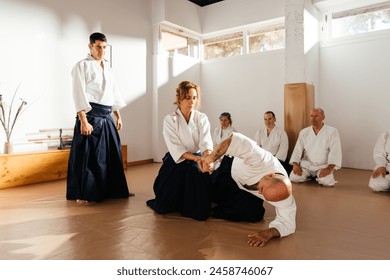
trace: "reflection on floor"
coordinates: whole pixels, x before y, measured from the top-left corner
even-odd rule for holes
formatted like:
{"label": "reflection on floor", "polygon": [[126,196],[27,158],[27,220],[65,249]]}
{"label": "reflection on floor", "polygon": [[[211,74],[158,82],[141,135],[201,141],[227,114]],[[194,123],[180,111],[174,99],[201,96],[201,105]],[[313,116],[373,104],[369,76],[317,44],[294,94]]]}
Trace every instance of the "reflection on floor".
{"label": "reflection on floor", "polygon": [[145,205],[146,200],[153,197],[152,184],[161,164],[154,163],[127,168],[126,174],[130,190],[137,195],[127,200],[112,200],[101,203],[84,206],[65,200],[66,180],[2,190],[0,192],[0,260],[30,260],[35,259],[72,260],[98,260],[102,259],[123,260],[193,259],[202,260],[238,260],[257,259],[280,260],[337,260],[348,259],[355,260],[366,259],[371,260],[390,259],[390,193],[374,193],[367,187],[370,171],[347,169],[337,170],[336,179],[340,182],[334,187],[321,187],[314,182],[293,185],[293,193],[297,203],[297,230],[295,234],[284,238],[273,240],[262,248],[254,248],[247,245],[247,235],[267,226],[275,214],[274,209],[266,204],[266,215],[264,221],[256,223],[237,223],[214,219],[201,222],[181,217],[177,215],[157,215]]}

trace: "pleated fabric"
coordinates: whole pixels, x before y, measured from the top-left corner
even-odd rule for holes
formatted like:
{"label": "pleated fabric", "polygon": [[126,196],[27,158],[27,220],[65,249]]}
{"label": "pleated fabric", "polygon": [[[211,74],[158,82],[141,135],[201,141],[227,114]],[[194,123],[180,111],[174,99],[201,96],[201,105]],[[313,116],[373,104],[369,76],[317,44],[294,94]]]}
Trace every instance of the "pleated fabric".
{"label": "pleated fabric", "polygon": [[90,103],[93,109],[87,113],[88,122],[93,126],[92,134],[88,136],[81,134],[80,127],[80,121],[77,116],[76,120],[73,139],[68,164],[67,189],[66,197],[69,201],[78,199],[98,202],[112,198],[129,198],[129,192],[123,168],[121,145],[120,138],[111,115],[112,111],[111,106]]}
{"label": "pleated fabric", "polygon": [[262,220],[265,212],[262,199],[244,190],[240,189],[234,180],[231,175],[231,168],[234,157],[224,156],[220,166],[212,175],[212,202],[217,205],[211,210],[211,216],[217,218],[233,221],[241,221],[256,222]]}
{"label": "pleated fabric", "polygon": [[211,176],[207,173],[202,173],[198,168],[196,162],[188,160],[176,163],[168,152],[163,159],[163,163],[155,180],[153,188],[155,195],[155,199],[147,200],[147,205],[158,213],[163,214],[177,212],[183,216],[192,218],[198,220],[205,220],[209,217],[211,206]]}

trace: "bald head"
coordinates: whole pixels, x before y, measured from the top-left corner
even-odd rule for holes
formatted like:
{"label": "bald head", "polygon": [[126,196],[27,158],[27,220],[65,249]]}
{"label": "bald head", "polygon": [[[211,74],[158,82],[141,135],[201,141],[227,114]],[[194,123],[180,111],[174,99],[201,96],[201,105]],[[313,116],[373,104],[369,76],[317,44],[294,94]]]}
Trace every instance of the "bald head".
{"label": "bald head", "polygon": [[286,199],[290,196],[292,191],[291,184],[288,178],[284,176],[279,174],[272,173],[263,177],[259,184],[259,193],[262,194],[267,201],[275,202],[280,201]]}

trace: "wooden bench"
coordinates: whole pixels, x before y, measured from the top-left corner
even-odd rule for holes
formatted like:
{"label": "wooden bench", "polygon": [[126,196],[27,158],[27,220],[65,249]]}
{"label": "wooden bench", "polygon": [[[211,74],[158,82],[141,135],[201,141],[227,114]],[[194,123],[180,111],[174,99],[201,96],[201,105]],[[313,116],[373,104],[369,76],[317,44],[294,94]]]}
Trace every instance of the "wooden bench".
{"label": "wooden bench", "polygon": [[[69,149],[61,150],[52,150],[40,152],[7,154],[0,155],[0,189],[8,188],[56,180],[66,178],[68,166]],[[127,169],[127,145],[122,145],[123,168]]]}

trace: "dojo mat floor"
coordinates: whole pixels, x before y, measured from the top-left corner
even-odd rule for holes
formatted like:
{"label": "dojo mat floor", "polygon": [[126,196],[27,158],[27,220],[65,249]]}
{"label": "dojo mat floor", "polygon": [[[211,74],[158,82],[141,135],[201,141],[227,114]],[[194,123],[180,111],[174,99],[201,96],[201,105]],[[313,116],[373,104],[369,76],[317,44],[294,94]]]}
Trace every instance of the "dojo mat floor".
{"label": "dojo mat floor", "polygon": [[333,187],[321,187],[315,182],[293,184],[293,192],[297,205],[297,228],[294,234],[284,238],[271,240],[265,247],[252,247],[247,244],[247,235],[265,228],[275,215],[274,208],[265,202],[266,211],[265,220],[256,223],[240,222],[232,222],[211,218],[206,221],[197,221],[174,214],[164,215],[155,214],[144,202],[154,197],[152,188],[154,179],[161,165],[156,163],[128,167],[126,174],[130,191],[137,195],[126,200],[110,200],[100,203],[92,203],[88,205],[80,205],[73,201],[65,201],[66,180],[64,180],[0,190],[0,260],[258,260],[390,260],[390,193],[374,193],[367,186],[371,171],[343,168],[334,174],[339,182]]}

